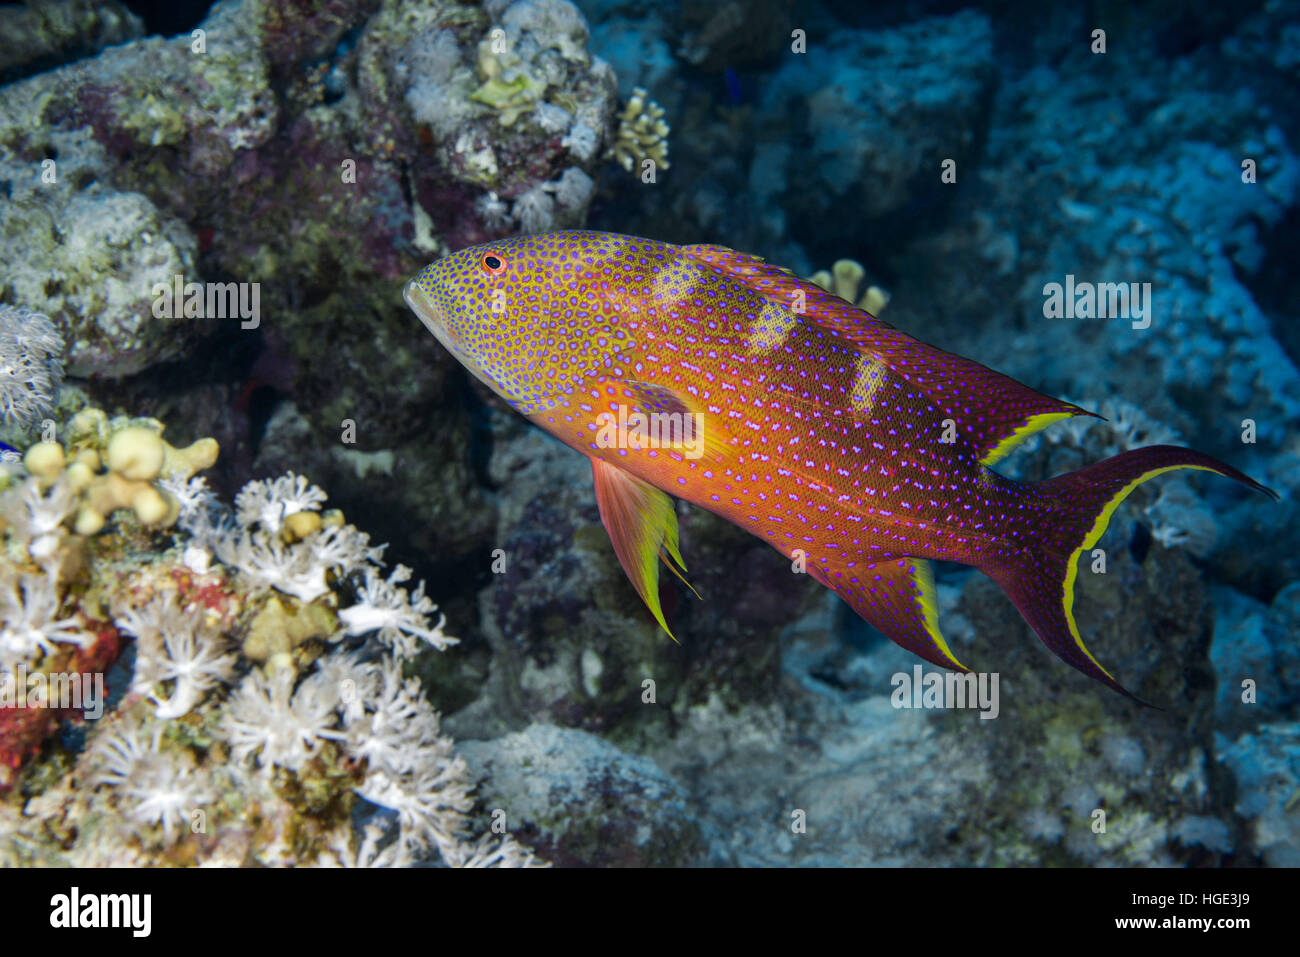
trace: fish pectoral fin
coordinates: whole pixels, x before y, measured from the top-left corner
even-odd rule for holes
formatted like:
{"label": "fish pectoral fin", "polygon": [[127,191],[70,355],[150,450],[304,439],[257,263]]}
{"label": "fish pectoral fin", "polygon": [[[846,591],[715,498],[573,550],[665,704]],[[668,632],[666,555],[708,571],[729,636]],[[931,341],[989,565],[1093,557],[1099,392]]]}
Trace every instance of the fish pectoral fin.
{"label": "fish pectoral fin", "polygon": [[809,572],[844,599],[861,617],[898,645],[936,665],[964,672],[969,670],[956,659],[939,629],[936,591],[930,562],[921,558],[899,557],[873,564],[856,564],[852,567],[834,563],[808,565]]}
{"label": "fish pectoral fin", "polygon": [[598,508],[616,554],[631,583],[661,627],[676,641],[664,618],[658,597],[659,565],[660,559],[681,579],[685,568],[678,546],[678,529],[673,501],[670,496],[648,483],[600,459],[591,457]]}

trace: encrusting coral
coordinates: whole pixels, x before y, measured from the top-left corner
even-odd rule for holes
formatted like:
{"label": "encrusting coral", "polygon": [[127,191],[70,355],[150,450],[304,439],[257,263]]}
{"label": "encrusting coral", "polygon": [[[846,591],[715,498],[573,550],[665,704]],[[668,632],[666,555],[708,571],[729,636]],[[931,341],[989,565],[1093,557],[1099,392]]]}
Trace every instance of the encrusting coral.
{"label": "encrusting coral", "polygon": [[[153,420],[113,418],[93,409],[77,413],[64,431],[64,443],[40,442],[2,472],[0,578],[0,695],[9,707],[0,708],[0,862],[7,864],[254,864],[401,865],[427,860],[453,866],[534,866],[540,863],[508,834],[471,835],[472,781],[417,680],[404,672],[416,653],[454,645],[421,582],[410,590],[410,568],[379,572],[382,550],[336,512],[321,512],[326,493],[295,473],[246,485],[232,509],[222,505],[193,472],[212,464],[217,450],[206,439],[180,450],[166,444]],[[121,656],[130,671],[129,687],[111,710],[103,699],[103,679]],[[54,694],[60,675],[82,692],[71,702]],[[84,727],[85,746],[55,731]],[[21,697],[37,686],[51,689],[39,699]]]}
{"label": "encrusting coral", "polygon": [[201,439],[185,449],[176,449],[161,438],[162,425],[150,419],[137,424],[121,418],[110,422],[100,409],[86,409],[76,415],[70,424],[67,448],[55,441],[42,441],[30,447],[23,458],[27,472],[46,486],[62,483],[77,500],[73,531],[82,536],[98,533],[109,516],[119,509],[130,509],[144,525],[172,525],[179,513],[179,505],[172,495],[154,483],[161,478],[186,478],[216,462],[218,444],[212,439]]}
{"label": "encrusting coral", "polygon": [[620,114],[615,143],[612,148],[613,157],[625,169],[631,172],[640,172],[646,159],[652,161],[655,169],[660,171],[669,169],[668,146],[669,125],[664,118],[664,110],[648,96],[646,91],[638,86]]}

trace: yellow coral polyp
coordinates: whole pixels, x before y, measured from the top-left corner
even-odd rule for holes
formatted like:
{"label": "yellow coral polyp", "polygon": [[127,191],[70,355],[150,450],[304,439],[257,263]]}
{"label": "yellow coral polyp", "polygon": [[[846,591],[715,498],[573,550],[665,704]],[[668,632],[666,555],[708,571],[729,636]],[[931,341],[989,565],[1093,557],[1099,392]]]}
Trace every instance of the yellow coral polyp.
{"label": "yellow coral polyp", "polygon": [[79,459],[69,464],[64,472],[64,476],[71,490],[75,493],[79,493],[88,487],[93,482],[97,471]]}
{"label": "yellow coral polyp", "polygon": [[130,479],[111,471],[94,479],[85,493],[73,527],[80,534],[93,534],[102,528],[108,516],[119,509],[131,509],[141,523],[148,526],[168,525],[175,521],[180,507],[171,495],[156,488],[146,481]]}
{"label": "yellow coral polyp", "polygon": [[312,639],[324,639],[338,631],[338,620],[333,611],[319,603],[304,604],[287,596],[271,595],[252,620],[242,648],[243,654],[252,661],[292,668],[293,653],[302,645]]}
{"label": "yellow coral polyp", "polygon": [[322,517],[318,512],[310,511],[301,511],[292,514],[285,518],[282,530],[282,537],[289,543],[300,541],[322,528]]}
{"label": "yellow coral polyp", "polygon": [[182,449],[177,449],[164,442],[164,461],[162,474],[166,477],[191,478],[196,472],[212,467],[219,456],[219,445],[214,438],[203,438]]}

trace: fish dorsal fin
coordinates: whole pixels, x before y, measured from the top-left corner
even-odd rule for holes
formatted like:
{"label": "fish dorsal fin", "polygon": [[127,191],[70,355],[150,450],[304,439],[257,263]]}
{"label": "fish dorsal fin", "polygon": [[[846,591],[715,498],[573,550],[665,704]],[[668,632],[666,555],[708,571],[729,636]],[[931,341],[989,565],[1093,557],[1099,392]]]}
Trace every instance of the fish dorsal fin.
{"label": "fish dorsal fin", "polygon": [[810,563],[809,571],[846,601],[863,618],[900,646],[936,665],[964,672],[968,670],[955,656],[938,627],[937,596],[931,564],[927,560],[911,557],[896,557],[878,563],[849,565],[842,562]]}
{"label": "fish dorsal fin", "polygon": [[658,596],[659,564],[661,560],[681,579],[685,568],[678,546],[678,527],[672,499],[665,493],[639,478],[600,459],[591,457],[598,508],[616,554],[630,581],[660,626],[676,641],[664,618]]}
{"label": "fish dorsal fin", "polygon": [[811,334],[845,339],[872,356],[930,399],[937,408],[954,420],[961,435],[974,446],[981,461],[988,466],[1001,459],[1028,436],[1054,422],[1076,415],[1094,415],[1086,410],[1038,392],[975,361],[940,350],[906,334],[822,288],[758,257],[715,245],[682,246],[683,252],[742,282],[773,303],[798,311]]}

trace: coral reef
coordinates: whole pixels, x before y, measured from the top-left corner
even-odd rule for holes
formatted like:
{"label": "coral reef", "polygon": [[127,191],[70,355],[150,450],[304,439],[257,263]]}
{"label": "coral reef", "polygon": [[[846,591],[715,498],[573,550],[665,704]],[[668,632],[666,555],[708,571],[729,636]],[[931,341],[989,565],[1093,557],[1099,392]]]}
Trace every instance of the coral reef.
{"label": "coral reef", "polygon": [[467,742],[460,749],[480,787],[486,809],[506,809],[506,823],[544,858],[559,866],[676,866],[698,862],[703,849],[701,829],[681,787],[646,757],[627,754],[592,734],[534,723],[521,731],[487,742]]}
{"label": "coral reef", "polygon": [[[429,859],[451,866],[531,866],[538,861],[510,835],[487,831],[471,837],[472,783],[417,679],[403,673],[418,651],[454,645],[421,583],[409,591],[410,569],[378,573],[381,551],[337,513],[320,513],[326,495],[302,476],[290,474],[244,487],[233,511],[222,507],[193,472],[211,465],[216,451],[200,442],[179,451],[162,442],[158,427],[85,409],[67,427],[72,465],[9,476],[11,486],[0,495],[6,545],[0,571],[0,661],[6,698],[0,721],[0,859],[7,863],[122,864],[288,864],[401,865]],[[73,473],[92,453],[103,459],[105,476],[150,489],[168,504],[160,523],[178,523],[174,532],[158,530],[140,508],[109,510],[93,530],[84,528]],[[125,646],[133,652],[129,688],[106,714],[103,679]],[[80,722],[86,723],[84,749],[51,735],[63,721]],[[96,677],[98,696],[81,691],[71,704],[52,690]],[[29,463],[42,461],[42,442],[24,456]],[[39,699],[27,700],[29,688],[47,689]]]}
{"label": "coral reef", "polygon": [[[1243,11],[1052,8],[1026,38],[988,4],[941,15],[915,6],[697,0],[337,0],[316,4],[220,0],[189,35],[153,37],[118,2],[53,1],[0,12],[0,440],[0,503],[0,864],[555,864],[756,865],[1295,865],[1300,689],[1300,381],[1294,269],[1300,33],[1286,4],[1266,2]],[[959,658],[1000,676],[999,715],[892,708],[891,682],[916,664],[760,542],[698,510],[679,511],[682,548],[703,601],[669,580],[661,598],[682,644],[665,640],[621,574],[598,518],[586,464],[530,428],[455,364],[401,307],[400,283],[442,252],[496,237],[584,225],[757,252],[913,334],[1100,413],[1053,425],[996,466],[1030,482],[1133,448],[1172,441],[1218,454],[1284,493],[1274,508],[1196,475],[1141,486],[1111,517],[1102,570],[1079,566],[1078,624],[1101,662],[1167,711],[1155,714],[1106,695],[1049,659],[993,585],[975,573],[938,569],[940,620]],[[1051,317],[1044,290],[1066,282],[1143,284],[1146,316]],[[219,299],[228,288],[258,296],[256,316],[166,309],[178,278]],[[105,697],[72,699],[68,676],[104,676]],[[673,174],[651,186],[618,170],[667,169],[670,115]],[[1114,52],[1094,54],[1085,38],[1103,14]],[[171,447],[159,421],[186,437]]]}
{"label": "coral reef", "polygon": [[41,696],[29,704],[15,703],[30,678],[45,689],[59,676],[104,673],[120,653],[122,641],[97,596],[78,602],[73,591],[79,592],[85,568],[95,551],[87,540],[126,510],[143,526],[165,526],[177,520],[180,504],[157,483],[170,451],[175,473],[184,477],[212,462],[217,452],[211,440],[197,442],[183,454],[160,439],[161,425],[150,420],[109,419],[101,410],[85,408],[66,426],[67,446],[46,440],[29,447],[20,465],[5,466],[0,504],[5,544],[2,571],[3,638],[0,642],[0,677],[7,685],[7,698],[0,715],[0,788],[11,788],[13,773],[34,755],[71,706]]}
{"label": "coral reef", "polygon": [[[171,285],[174,276],[195,277],[197,242],[191,230],[139,191],[116,188],[109,153],[87,128],[64,129],[56,125],[38,132],[24,127],[41,100],[51,95],[42,89],[65,71],[54,71],[0,89],[0,133],[0,178],[11,185],[4,216],[0,220],[0,251],[7,268],[0,277],[0,297],[35,306],[52,318],[67,342],[66,364],[71,375],[127,375],[178,355],[202,338],[204,324],[182,316],[160,317],[154,315],[155,284]],[[62,104],[46,107],[65,116]],[[23,148],[35,138],[40,146]],[[81,75],[66,67],[69,77]],[[40,161],[47,153],[57,159]]]}
{"label": "coral reef", "polygon": [[1300,829],[1295,812],[1300,771],[1300,732],[1292,722],[1262,725],[1255,733],[1243,735],[1232,742],[1222,741],[1220,759],[1235,775],[1239,792],[1236,804],[1237,813],[1251,824],[1253,845],[1259,849],[1265,863],[1271,866],[1293,868],[1300,865]]}
{"label": "coral reef", "polygon": [[[202,24],[205,48],[193,53],[190,36],[125,42],[73,67],[52,70],[0,89],[1,180],[14,184],[0,239],[8,269],[0,281],[0,295],[48,313],[70,341],[68,364],[73,374],[122,377],[192,351],[203,338],[239,336],[221,317],[158,317],[154,284],[212,281],[259,284],[263,316],[277,316],[272,337],[292,354],[298,389],[307,396],[350,380],[308,352],[317,328],[356,325],[358,301],[375,323],[335,350],[348,368],[405,352],[407,321],[391,285],[439,251],[500,235],[515,225],[481,201],[491,192],[510,202],[548,184],[548,227],[580,224],[591,193],[583,187],[611,130],[615,80],[606,65],[586,52],[586,22],[565,0],[527,0],[489,5],[345,2],[302,15],[259,0],[224,0]],[[338,397],[354,419],[365,416],[368,404],[399,406],[438,394],[415,369],[441,361],[429,346],[365,394]],[[527,94],[507,101],[472,94],[495,82],[520,84]],[[283,77],[289,89],[282,104],[270,88]],[[76,235],[51,226],[76,222]],[[55,156],[52,174],[41,162]]]}
{"label": "coral reef", "polygon": [[[664,587],[667,617],[693,636],[679,645],[666,639],[627,583],[599,519],[587,464],[515,418],[495,413],[496,435],[490,473],[500,487],[498,526],[489,539],[500,547],[500,570],[485,583],[477,612],[490,654],[485,677],[473,687],[471,698],[448,722],[458,737],[491,738],[538,722],[602,733],[617,744],[639,747],[672,729],[692,702],[713,696],[735,708],[749,702],[770,702],[780,691],[778,634],[798,613],[798,597],[817,587],[809,579],[791,576],[788,565],[759,541],[706,513],[685,509],[679,518],[682,549],[690,554],[691,583],[704,600],[697,600],[684,585]],[[642,698],[652,685],[656,706],[647,708]]]}

